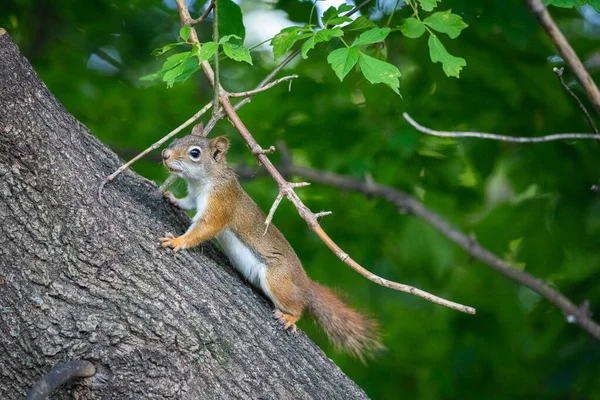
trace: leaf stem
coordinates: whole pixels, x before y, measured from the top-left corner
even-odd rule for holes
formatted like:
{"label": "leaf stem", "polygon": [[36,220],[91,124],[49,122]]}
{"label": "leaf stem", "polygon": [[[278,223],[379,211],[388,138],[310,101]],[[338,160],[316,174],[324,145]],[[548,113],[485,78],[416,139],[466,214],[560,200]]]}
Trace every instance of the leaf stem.
{"label": "leaf stem", "polygon": [[350,47],[342,37],[339,37],[339,38],[346,47],[348,48]]}
{"label": "leaf stem", "polygon": [[309,17],[308,25],[311,25],[312,21],[312,17],[315,9],[316,8],[316,4],[317,0],[315,0],[311,9]]}
{"label": "leaf stem", "polygon": [[395,6],[394,7],[387,21],[386,26],[387,27],[389,27],[390,24],[396,10],[399,4],[400,0],[396,0]]}

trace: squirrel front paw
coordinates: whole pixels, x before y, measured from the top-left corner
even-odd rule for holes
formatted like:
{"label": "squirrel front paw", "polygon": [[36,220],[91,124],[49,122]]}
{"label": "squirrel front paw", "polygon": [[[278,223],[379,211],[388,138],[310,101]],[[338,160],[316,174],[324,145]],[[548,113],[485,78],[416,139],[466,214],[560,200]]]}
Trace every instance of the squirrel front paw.
{"label": "squirrel front paw", "polygon": [[168,247],[173,248],[173,252],[177,252],[182,249],[186,249],[186,246],[181,237],[175,237],[173,234],[169,233],[165,233],[165,237],[163,237],[159,238],[162,247]]}
{"label": "squirrel front paw", "polygon": [[179,207],[179,199],[178,199],[169,191],[167,191],[163,193],[163,197],[164,197],[168,200],[170,204],[176,207]]}

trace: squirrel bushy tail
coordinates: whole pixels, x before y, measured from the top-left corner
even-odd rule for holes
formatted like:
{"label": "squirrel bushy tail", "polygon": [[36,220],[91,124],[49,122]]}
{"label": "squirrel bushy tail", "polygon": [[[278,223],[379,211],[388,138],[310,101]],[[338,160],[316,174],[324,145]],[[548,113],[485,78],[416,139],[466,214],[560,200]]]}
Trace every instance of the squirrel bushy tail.
{"label": "squirrel bushy tail", "polygon": [[377,323],[346,305],[343,301],[330,290],[314,281],[310,281],[309,287],[308,306],[309,311],[325,332],[335,347],[352,355],[364,362],[366,357],[370,356],[373,352],[384,348],[379,337]]}

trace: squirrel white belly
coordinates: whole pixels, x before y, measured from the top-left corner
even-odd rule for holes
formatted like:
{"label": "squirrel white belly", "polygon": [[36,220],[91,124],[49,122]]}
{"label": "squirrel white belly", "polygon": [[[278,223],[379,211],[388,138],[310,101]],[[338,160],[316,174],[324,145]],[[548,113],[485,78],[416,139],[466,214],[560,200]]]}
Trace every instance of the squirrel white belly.
{"label": "squirrel white belly", "polygon": [[195,209],[196,213],[190,226],[184,234],[178,237],[168,234],[160,240],[163,247],[170,247],[176,251],[194,246],[215,237],[234,266],[250,283],[261,289],[277,308],[274,313],[286,329],[296,330],[295,324],[306,308],[324,330],[335,346],[363,360],[365,356],[383,347],[379,339],[377,325],[371,320],[346,305],[331,291],[308,277],[291,245],[272,223],[264,234],[265,215],[240,185],[234,172],[227,165],[225,156],[229,146],[228,138],[222,136],[209,140],[205,138],[201,125],[196,125],[190,135],[174,141],[162,154],[164,163],[171,173],[184,179],[188,185],[188,195],[182,199],[178,199],[168,192],[164,193],[172,204],[187,210]]}

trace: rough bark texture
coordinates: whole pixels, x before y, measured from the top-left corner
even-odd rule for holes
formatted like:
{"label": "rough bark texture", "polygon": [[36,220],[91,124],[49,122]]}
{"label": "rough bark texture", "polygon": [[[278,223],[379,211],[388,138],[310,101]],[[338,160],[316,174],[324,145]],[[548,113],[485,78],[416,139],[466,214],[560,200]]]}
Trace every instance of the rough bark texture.
{"label": "rough bark texture", "polygon": [[178,255],[158,248],[158,237],[164,232],[184,232],[189,219],[169,206],[161,197],[155,185],[133,173],[126,173],[105,188],[105,206],[97,201],[97,188],[102,179],[117,168],[121,161],[58,103],[7,35],[0,28],[0,278],[6,281],[0,285],[0,399],[21,399],[30,387],[56,363],[77,359],[92,360],[98,372],[93,377],[78,380],[59,390],[53,398],[103,399],[160,398],[202,399],[249,398],[256,399],[367,398],[362,391],[350,380],[302,333],[294,337],[284,332],[271,317],[271,305],[239,278],[212,243]]}

